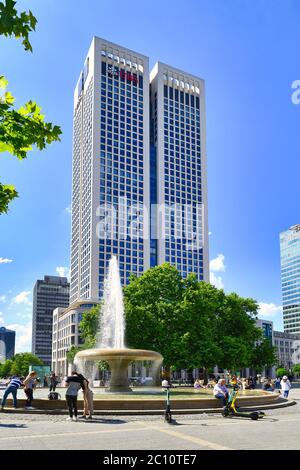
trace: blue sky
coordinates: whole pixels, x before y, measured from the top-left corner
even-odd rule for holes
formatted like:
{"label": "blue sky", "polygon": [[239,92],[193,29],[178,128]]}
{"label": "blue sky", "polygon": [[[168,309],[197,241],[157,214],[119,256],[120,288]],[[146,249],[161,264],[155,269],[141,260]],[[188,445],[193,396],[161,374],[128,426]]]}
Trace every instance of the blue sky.
{"label": "blue sky", "polygon": [[274,320],[275,328],[282,330],[279,245],[279,232],[300,221],[299,149],[300,107],[292,103],[292,83],[300,77],[300,57],[298,49],[300,42],[300,2],[292,0],[188,0],[184,3],[177,0],[160,2],[86,0],[83,4],[69,0],[17,0],[18,11],[30,8],[38,19],[37,31],[31,37],[34,54],[24,52],[20,42],[13,39],[0,38],[0,72],[9,79],[9,88],[21,106],[27,99],[34,99],[42,106],[48,120],[61,125],[63,132],[62,142],[52,145],[44,152],[32,151],[26,161],[19,161],[9,155],[1,154],[0,181],[16,185],[21,197],[11,205],[9,214],[0,216],[0,324],[17,328],[18,350],[30,349],[32,287],[36,280],[47,274],[55,274],[58,267],[69,268],[70,218],[71,180],[73,91],[93,35],[97,35],[149,56],[151,67],[157,59],[206,79],[206,89],[210,254],[214,280],[226,290],[253,297],[263,304],[262,317]]}

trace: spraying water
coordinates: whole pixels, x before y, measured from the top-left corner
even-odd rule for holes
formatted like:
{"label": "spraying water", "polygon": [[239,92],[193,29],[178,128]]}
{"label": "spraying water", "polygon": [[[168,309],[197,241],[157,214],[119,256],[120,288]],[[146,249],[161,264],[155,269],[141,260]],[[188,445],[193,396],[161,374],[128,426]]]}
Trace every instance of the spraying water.
{"label": "spraying water", "polygon": [[123,293],[120,278],[118,262],[116,256],[113,256],[110,260],[108,274],[105,280],[104,285],[103,303],[102,304],[101,313],[100,330],[97,336],[96,347],[103,349],[113,348],[118,349],[125,347],[124,338],[125,325],[123,299]]}

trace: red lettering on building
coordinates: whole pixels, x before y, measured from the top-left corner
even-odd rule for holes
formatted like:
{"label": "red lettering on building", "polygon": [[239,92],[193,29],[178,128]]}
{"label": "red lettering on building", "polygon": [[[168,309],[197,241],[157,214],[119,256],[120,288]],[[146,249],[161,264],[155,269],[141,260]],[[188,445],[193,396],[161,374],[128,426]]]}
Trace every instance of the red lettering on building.
{"label": "red lettering on building", "polygon": [[125,81],[131,82],[135,85],[139,84],[138,83],[138,78],[137,74],[132,74],[131,72],[120,69],[119,71],[118,67],[113,67],[112,65],[108,65],[108,75],[111,77],[115,77],[116,79],[119,75],[122,80],[127,80]]}

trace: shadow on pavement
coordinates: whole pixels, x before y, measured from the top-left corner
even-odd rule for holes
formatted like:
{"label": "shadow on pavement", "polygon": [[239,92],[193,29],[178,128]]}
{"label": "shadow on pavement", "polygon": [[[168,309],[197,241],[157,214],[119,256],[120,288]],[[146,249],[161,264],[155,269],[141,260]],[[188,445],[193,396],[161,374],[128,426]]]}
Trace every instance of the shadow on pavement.
{"label": "shadow on pavement", "polygon": [[0,423],[0,427],[11,428],[26,428],[28,427],[24,424],[8,424]]}
{"label": "shadow on pavement", "polygon": [[127,421],[119,419],[112,419],[96,418],[91,419],[93,420],[85,419],[79,419],[79,421],[77,422],[92,424],[100,424],[98,423],[105,424],[127,424]]}

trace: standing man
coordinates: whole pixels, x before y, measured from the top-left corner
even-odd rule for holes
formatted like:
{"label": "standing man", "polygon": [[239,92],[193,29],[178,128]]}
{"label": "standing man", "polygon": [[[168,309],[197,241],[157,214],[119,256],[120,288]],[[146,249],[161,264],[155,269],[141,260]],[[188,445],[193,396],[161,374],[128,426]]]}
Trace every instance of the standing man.
{"label": "standing man", "polygon": [[291,388],[291,384],[287,376],[285,376],[287,375],[283,376],[281,382],[280,381],[281,386],[281,390],[283,393],[284,398],[288,398],[289,392]]}
{"label": "standing man", "polygon": [[7,388],[5,390],[2,400],[1,407],[1,411],[3,411],[5,406],[8,395],[11,393],[13,398],[13,405],[16,410],[17,406],[17,391],[22,385],[23,387],[22,379],[15,375],[14,374],[7,384]]}

